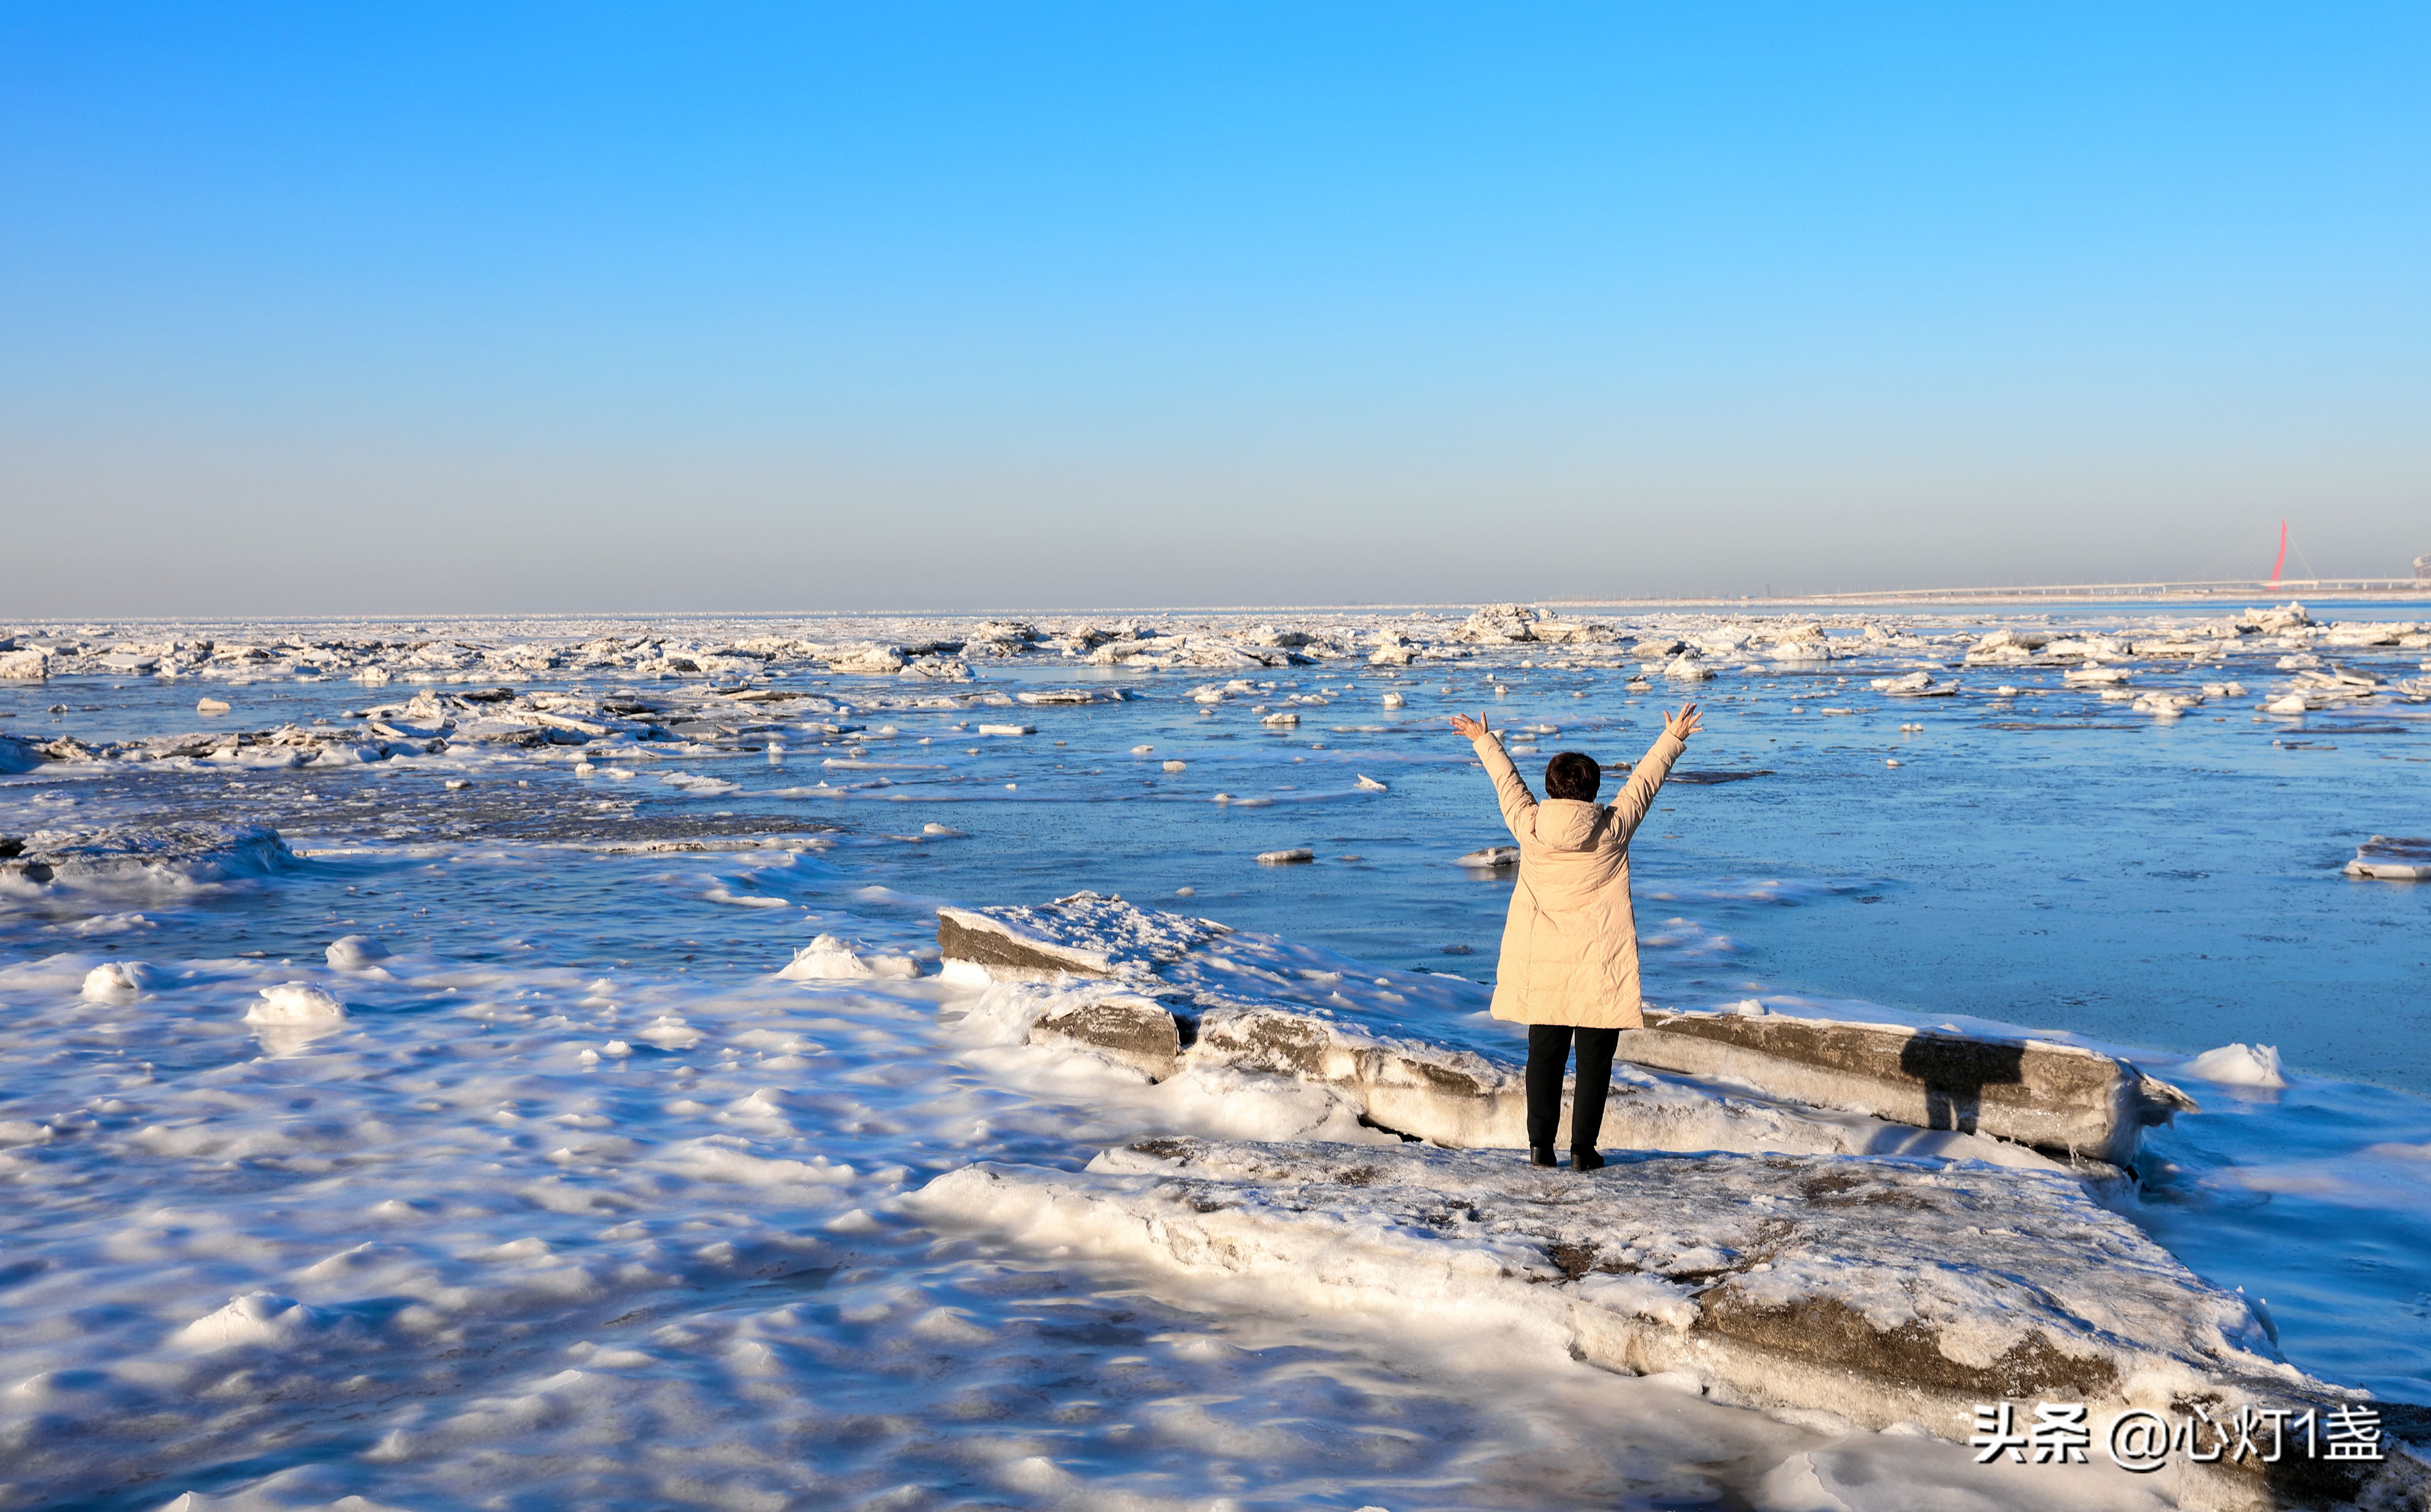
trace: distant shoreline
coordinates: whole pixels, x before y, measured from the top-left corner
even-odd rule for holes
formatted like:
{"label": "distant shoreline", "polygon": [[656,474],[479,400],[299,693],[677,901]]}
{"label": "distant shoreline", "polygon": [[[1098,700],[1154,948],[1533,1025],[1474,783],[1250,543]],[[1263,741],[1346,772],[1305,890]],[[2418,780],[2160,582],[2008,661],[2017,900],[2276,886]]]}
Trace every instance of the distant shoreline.
{"label": "distant shoreline", "polygon": [[2276,581],[2154,582],[1879,590],[1773,596],[1715,595],[1711,596],[1583,599],[1547,598],[1538,601],[1548,607],[1586,608],[1694,605],[1782,606],[1900,606],[1939,604],[2016,605],[2205,604],[2310,597],[2328,602],[2431,602],[2431,579],[2285,580]]}

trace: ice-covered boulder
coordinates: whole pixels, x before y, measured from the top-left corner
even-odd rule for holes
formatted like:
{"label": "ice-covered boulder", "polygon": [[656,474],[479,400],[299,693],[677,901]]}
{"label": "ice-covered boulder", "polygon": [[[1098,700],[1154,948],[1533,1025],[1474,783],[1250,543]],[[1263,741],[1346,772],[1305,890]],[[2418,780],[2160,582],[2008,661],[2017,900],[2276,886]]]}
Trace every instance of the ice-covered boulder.
{"label": "ice-covered boulder", "polygon": [[[1752,1408],[1823,1411],[1878,1431],[1907,1424],[1961,1443],[1975,1436],[1979,1403],[2042,1400],[2084,1404],[2097,1456],[2113,1420],[2132,1410],[2230,1421],[2240,1408],[2326,1410],[2369,1400],[2288,1366],[2247,1300],[2205,1282],[2064,1175],[1936,1162],[1660,1154],[1623,1156],[1594,1175],[1534,1168],[1517,1157],[1389,1146],[1227,1143],[1156,1138],[1101,1153],[1084,1172],[985,1163],[944,1174],[901,1202],[937,1229],[985,1233],[1043,1252],[1084,1255],[1192,1282],[1256,1286],[1289,1310],[1393,1318],[1639,1374],[1670,1373],[1716,1401]],[[2258,1507],[2342,1498],[2411,1506],[2427,1476],[2423,1459],[2392,1443],[2384,1461],[2171,1459],[2156,1488],[2184,1507]]]}
{"label": "ice-covered boulder", "polygon": [[[1365,1004],[1343,997],[1341,974],[1294,964],[1263,936],[1236,934],[1211,921],[1141,910],[1117,899],[1082,893],[1040,909],[940,910],[939,939],[948,980],[990,985],[978,1016],[999,1027],[1002,1038],[1098,1052],[1158,1080],[1188,1070],[1286,1076],[1323,1088],[1372,1124],[1455,1148],[1524,1145],[1524,1085],[1517,1067],[1499,1058],[1504,1040],[1491,1033],[1474,1049],[1441,1043],[1390,1016],[1417,983],[1388,992],[1383,980]],[[1801,1106],[1797,1090],[1773,1100],[1668,1079],[1625,1066],[1618,1067],[1602,1136],[1611,1148],[1941,1154],[2046,1168],[2053,1162],[2022,1146],[1946,1119],[1887,1117],[1842,1103]],[[1483,989],[1446,978],[1457,1001],[1484,1008]],[[2086,1175],[2108,1180],[2119,1173],[2091,1162],[2077,1163]]]}
{"label": "ice-covered boulder", "polygon": [[1166,1080],[1178,1070],[1183,1048],[1182,1033],[1193,1021],[1152,999],[1120,992],[1069,996],[1044,1008],[1030,1024],[1028,1038],[1032,1044],[1082,1046],[1145,1074],[1152,1083]]}
{"label": "ice-covered boulder", "polygon": [[[1016,982],[991,987],[982,1016],[1030,1043],[1097,1053],[1160,1082],[1188,1071],[1221,1079],[1247,1073],[1291,1078],[1337,1099],[1363,1123],[1418,1140],[1457,1149],[1518,1149],[1526,1145],[1524,1079],[1516,1066],[1358,1020],[1144,980],[1117,984],[1065,977],[1060,983]],[[1625,1065],[1617,1067],[1599,1140],[1607,1149],[1849,1154],[1917,1152],[2052,1169],[2054,1163],[2019,1146],[1960,1131],[1927,1132],[1860,1115],[1789,1107],[1659,1078]],[[2107,1182],[2119,1179],[2117,1170],[2080,1162],[2079,1174]],[[1556,1139],[1567,1147],[1571,1135],[1567,1095]]]}
{"label": "ice-covered boulder", "polygon": [[2081,1155],[2124,1167],[2134,1158],[2141,1131],[2196,1107],[2184,1093],[2121,1061],[2073,1046],[2038,1040],[1989,1038],[1892,1025],[1735,1013],[1648,1013],[1644,1028],[1620,1032],[1619,1058],[1661,1069],[1741,1082],[1771,1095],[1819,1107],[1846,1109],[1917,1127],[1988,1134],[2062,1155]]}

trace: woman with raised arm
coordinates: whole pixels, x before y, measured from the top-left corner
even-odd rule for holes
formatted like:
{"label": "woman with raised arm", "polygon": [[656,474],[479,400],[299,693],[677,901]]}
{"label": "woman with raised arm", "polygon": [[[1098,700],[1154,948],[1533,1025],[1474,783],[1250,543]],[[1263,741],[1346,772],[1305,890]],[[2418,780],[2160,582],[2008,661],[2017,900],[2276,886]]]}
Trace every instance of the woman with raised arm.
{"label": "woman with raised arm", "polygon": [[1502,815],[1520,850],[1519,868],[1503,932],[1492,1016],[1528,1024],[1527,1134],[1534,1165],[1553,1167],[1565,1074],[1574,1036],[1579,1055],[1571,1126],[1572,1169],[1592,1170],[1605,1164],[1596,1149],[1620,1029],[1641,1026],[1639,977],[1627,847],[1688,739],[1700,728],[1697,705],[1665,717],[1665,729],[1610,805],[1596,804],[1601,768],[1583,752],[1561,752],[1546,765],[1544,803],[1536,801],[1484,719],[1453,715],[1452,727],[1469,741],[1494,783]]}

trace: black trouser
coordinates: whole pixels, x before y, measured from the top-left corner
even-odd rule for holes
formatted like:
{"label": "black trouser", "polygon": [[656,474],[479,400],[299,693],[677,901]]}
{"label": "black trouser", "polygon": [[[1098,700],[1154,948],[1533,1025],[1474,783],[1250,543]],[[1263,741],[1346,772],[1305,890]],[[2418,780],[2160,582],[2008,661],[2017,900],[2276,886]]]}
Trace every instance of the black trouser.
{"label": "black trouser", "polygon": [[1571,1149],[1597,1149],[1619,1030],[1538,1024],[1530,1026],[1527,1074],[1527,1133],[1531,1147],[1551,1147],[1555,1142],[1560,1118],[1564,1078],[1575,1033],[1578,1064],[1572,1117]]}

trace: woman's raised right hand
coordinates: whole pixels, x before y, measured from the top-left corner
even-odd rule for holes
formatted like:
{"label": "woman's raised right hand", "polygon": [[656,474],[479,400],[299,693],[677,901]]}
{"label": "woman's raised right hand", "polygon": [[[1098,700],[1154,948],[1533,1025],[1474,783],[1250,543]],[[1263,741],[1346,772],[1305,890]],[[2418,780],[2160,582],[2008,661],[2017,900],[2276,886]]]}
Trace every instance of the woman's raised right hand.
{"label": "woman's raised right hand", "polygon": [[1454,714],[1450,716],[1452,727],[1463,738],[1473,741],[1489,733],[1482,710],[1479,717],[1471,718],[1464,714]]}

